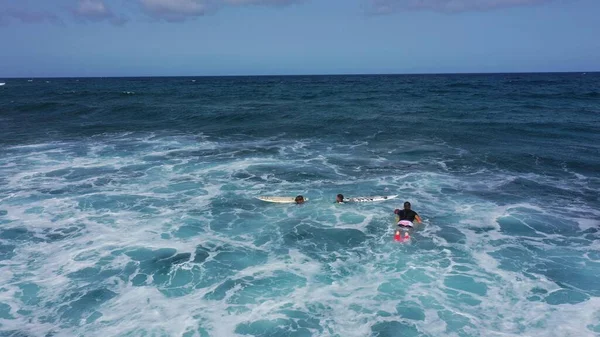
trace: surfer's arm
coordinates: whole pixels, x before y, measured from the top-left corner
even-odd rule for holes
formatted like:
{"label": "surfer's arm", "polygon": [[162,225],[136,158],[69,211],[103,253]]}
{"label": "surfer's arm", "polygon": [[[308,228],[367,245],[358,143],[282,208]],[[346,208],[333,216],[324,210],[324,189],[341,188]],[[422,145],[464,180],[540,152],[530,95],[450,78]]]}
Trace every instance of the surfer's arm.
{"label": "surfer's arm", "polygon": [[422,223],[421,219],[419,215],[416,215],[415,217],[415,221],[416,219],[418,223]]}

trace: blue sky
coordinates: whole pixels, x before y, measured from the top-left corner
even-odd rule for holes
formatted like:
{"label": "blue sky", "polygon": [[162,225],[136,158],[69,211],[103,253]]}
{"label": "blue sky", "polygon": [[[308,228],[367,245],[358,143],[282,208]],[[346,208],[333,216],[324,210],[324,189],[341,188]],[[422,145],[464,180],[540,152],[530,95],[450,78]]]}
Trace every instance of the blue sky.
{"label": "blue sky", "polygon": [[51,0],[0,0],[0,77],[219,75],[387,73],[590,71],[600,71],[600,0]]}

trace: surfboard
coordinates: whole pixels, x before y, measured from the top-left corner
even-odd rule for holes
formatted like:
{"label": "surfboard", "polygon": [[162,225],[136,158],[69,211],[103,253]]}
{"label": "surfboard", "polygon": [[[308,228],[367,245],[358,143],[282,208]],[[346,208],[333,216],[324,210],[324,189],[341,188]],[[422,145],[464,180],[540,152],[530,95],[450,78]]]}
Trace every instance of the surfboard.
{"label": "surfboard", "polygon": [[346,199],[344,202],[372,202],[383,201],[397,198],[399,196],[397,195],[392,195],[390,196],[382,196],[362,197],[358,197]]}
{"label": "surfboard", "polygon": [[[266,202],[277,203],[295,203],[295,197],[291,197],[273,196],[260,196],[255,198]],[[308,202],[308,198],[304,198],[305,203],[307,200]]]}

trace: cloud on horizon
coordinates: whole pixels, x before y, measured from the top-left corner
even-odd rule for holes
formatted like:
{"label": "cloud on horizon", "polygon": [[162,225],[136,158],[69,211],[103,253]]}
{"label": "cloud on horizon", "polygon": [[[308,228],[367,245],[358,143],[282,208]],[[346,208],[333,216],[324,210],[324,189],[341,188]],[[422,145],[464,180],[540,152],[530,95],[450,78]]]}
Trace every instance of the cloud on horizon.
{"label": "cloud on horizon", "polygon": [[127,21],[121,17],[117,17],[108,7],[102,0],[80,0],[76,8],[72,10],[72,14],[78,19],[96,22],[103,21],[107,20],[116,25],[120,25],[125,23]]}
{"label": "cloud on horizon", "polygon": [[[179,22],[213,13],[226,6],[261,6],[282,7],[298,3],[317,0],[133,0],[139,11],[155,19],[171,22]],[[432,11],[446,13],[456,13],[472,11],[484,11],[512,7],[541,5],[555,0],[362,0],[370,14],[389,14],[402,11]],[[123,25],[127,20],[107,5],[112,0],[62,0],[72,4],[64,7],[79,22],[109,22],[116,25]],[[2,2],[0,2],[0,24],[5,24],[10,22],[33,23],[62,23],[61,18],[56,14],[36,9],[42,6],[22,6],[25,8],[2,8]],[[36,1],[30,0],[29,3]]]}
{"label": "cloud on horizon", "polygon": [[471,11],[487,11],[497,9],[512,7],[538,5],[550,2],[554,0],[367,0],[369,11],[373,13],[382,14],[388,14],[400,11],[431,11],[449,13],[455,13]]}
{"label": "cloud on horizon", "polygon": [[284,6],[300,2],[305,0],[138,0],[145,13],[155,18],[170,21],[181,21],[214,12],[225,6],[263,5],[264,6]]}
{"label": "cloud on horizon", "polygon": [[167,21],[182,21],[188,18],[200,16],[205,14],[208,8],[204,1],[188,0],[139,0],[141,6],[145,13],[157,19],[163,19]]}
{"label": "cloud on horizon", "polygon": [[59,17],[52,13],[41,11],[35,11],[16,9],[10,9],[0,10],[0,24],[6,24],[12,21],[16,21],[27,24],[37,24],[46,22],[59,24],[63,22],[61,20]]}

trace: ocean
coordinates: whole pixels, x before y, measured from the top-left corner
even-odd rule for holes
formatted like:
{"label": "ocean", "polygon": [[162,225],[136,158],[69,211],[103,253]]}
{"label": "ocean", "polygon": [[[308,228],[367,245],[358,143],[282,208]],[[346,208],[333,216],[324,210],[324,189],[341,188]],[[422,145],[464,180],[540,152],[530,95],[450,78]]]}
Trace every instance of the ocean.
{"label": "ocean", "polygon": [[[0,335],[17,337],[102,336],[340,336],[600,336],[600,73],[447,75],[236,77],[5,79],[0,91]],[[394,242],[395,209],[400,207],[407,200],[423,220],[408,242]],[[398,195],[398,199],[367,203],[333,204],[338,192],[347,197]],[[255,198],[261,196],[305,196],[310,200],[303,205],[266,203]]]}

